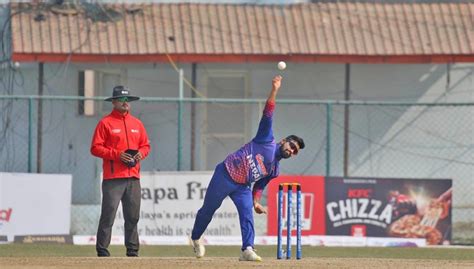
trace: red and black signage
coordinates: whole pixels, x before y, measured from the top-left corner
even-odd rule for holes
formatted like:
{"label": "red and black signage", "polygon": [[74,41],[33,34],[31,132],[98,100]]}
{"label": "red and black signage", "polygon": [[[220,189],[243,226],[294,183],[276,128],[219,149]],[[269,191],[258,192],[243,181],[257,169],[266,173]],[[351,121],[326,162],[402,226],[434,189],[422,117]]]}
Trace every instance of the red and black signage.
{"label": "red and black signage", "polygon": [[428,244],[440,244],[449,242],[451,238],[451,214],[452,180],[395,179],[379,178],[344,178],[326,177],[325,182],[325,192],[326,196],[325,205],[326,235],[338,235],[380,237],[426,238]]}
{"label": "red and black signage", "polygon": [[277,235],[277,204],[278,184],[285,182],[296,182],[301,184],[303,200],[302,208],[303,212],[302,235],[333,235],[371,237],[425,238],[428,244],[449,244],[451,240],[451,220],[452,180],[446,179],[406,179],[384,178],[350,178],[311,176],[282,176],[271,181],[268,187],[268,235]]}

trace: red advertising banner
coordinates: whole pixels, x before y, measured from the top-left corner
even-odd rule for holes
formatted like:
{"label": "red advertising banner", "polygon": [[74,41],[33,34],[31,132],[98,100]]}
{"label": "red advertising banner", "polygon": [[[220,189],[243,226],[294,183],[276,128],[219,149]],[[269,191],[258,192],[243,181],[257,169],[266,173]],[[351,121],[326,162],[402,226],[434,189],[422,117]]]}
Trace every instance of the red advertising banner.
{"label": "red advertising banner", "polygon": [[[280,183],[300,183],[302,192],[302,235],[325,235],[325,197],[324,193],[325,189],[323,176],[293,176],[280,176],[270,182],[267,188],[268,192],[267,201],[268,208],[267,227],[268,235],[277,235],[278,231],[278,218],[277,214],[278,202],[278,187]],[[296,215],[296,190],[294,188],[292,197],[293,205],[292,215]],[[284,223],[283,233],[286,234],[286,208],[281,211],[283,211],[283,218],[282,223]],[[284,197],[284,201],[286,201],[287,188],[285,186]],[[295,221],[296,217],[292,217],[293,221]],[[293,234],[297,233],[293,230]]]}

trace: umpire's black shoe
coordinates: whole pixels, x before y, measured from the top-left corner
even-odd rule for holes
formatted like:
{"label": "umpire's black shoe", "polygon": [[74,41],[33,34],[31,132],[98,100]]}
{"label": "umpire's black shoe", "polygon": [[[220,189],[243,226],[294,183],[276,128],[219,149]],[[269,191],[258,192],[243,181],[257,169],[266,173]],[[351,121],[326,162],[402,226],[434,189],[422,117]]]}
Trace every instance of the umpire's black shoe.
{"label": "umpire's black shoe", "polygon": [[127,251],[126,256],[131,257],[137,257],[139,256],[137,251]]}
{"label": "umpire's black shoe", "polygon": [[97,256],[100,257],[109,257],[110,255],[109,251],[106,249],[97,249]]}

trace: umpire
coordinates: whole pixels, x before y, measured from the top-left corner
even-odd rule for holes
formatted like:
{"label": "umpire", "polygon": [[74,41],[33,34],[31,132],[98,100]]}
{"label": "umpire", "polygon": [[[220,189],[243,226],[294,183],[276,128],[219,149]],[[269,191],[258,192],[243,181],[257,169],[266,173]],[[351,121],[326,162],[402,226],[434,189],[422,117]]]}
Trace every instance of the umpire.
{"label": "umpire", "polygon": [[146,131],[141,121],[130,114],[130,102],[140,98],[130,95],[129,88],[122,86],[115,86],[113,90],[113,96],[104,100],[112,102],[113,108],[112,112],[100,120],[96,127],[93,137],[91,147],[92,155],[103,159],[102,205],[97,237],[96,248],[98,257],[105,257],[110,256],[108,249],[111,239],[112,228],[118,206],[121,200],[125,224],[125,237],[126,255],[130,257],[138,257],[139,245],[137,226],[140,214],[141,191],[140,182],[140,161],[146,158],[150,150],[150,146]]}

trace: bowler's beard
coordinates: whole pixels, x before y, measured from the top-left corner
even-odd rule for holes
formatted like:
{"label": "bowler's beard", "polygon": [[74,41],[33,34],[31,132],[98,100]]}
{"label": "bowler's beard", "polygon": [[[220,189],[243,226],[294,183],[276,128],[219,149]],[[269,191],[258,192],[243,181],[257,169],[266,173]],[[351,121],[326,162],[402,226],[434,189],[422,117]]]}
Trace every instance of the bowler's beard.
{"label": "bowler's beard", "polygon": [[283,144],[281,144],[279,149],[281,158],[284,159],[288,159],[291,155],[291,153],[287,150],[285,150]]}

